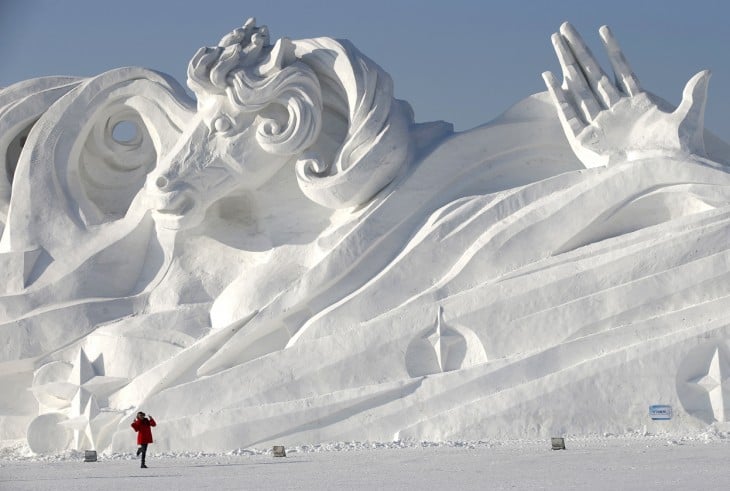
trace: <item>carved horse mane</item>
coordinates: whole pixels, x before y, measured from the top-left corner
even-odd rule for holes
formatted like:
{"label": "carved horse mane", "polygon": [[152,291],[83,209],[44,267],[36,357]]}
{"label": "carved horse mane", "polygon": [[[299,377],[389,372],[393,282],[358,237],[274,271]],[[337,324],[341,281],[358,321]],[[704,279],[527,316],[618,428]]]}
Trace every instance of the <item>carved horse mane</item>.
{"label": "carved horse mane", "polygon": [[244,25],[223,37],[216,47],[201,48],[191,60],[188,69],[188,84],[198,97],[199,106],[209,94],[225,94],[233,105],[245,112],[258,111],[275,102],[287,108],[288,122],[284,126],[273,119],[264,117],[256,129],[256,139],[265,151],[276,154],[296,156],[296,176],[301,190],[313,201],[330,208],[343,208],[363,204],[390,182],[409,159],[409,127],[413,120],[412,110],[407,103],[393,98],[393,84],[390,76],[348,42],[325,38],[294,41],[284,38],[277,41],[274,46],[269,45],[269,34],[266,26],[256,27],[254,19],[248,19]]}

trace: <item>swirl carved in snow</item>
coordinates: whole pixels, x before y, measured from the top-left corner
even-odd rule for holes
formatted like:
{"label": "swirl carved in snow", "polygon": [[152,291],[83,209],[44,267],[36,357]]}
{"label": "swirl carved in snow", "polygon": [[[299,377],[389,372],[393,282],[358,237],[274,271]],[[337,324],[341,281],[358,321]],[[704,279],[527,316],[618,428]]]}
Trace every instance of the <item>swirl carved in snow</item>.
{"label": "swirl carved in snow", "polygon": [[393,99],[392,81],[388,75],[347,42],[325,38],[295,41],[284,38],[270,46],[267,27],[257,27],[250,18],[243,26],[224,36],[216,47],[201,48],[191,60],[188,69],[188,84],[198,98],[198,113],[188,126],[174,151],[163,157],[160,167],[148,180],[150,192],[157,199],[158,222],[172,228],[187,228],[199,223],[212,202],[236,191],[257,189],[266,184],[286,164],[293,161],[300,189],[310,200],[330,208],[344,208],[363,204],[394,179],[409,157],[409,129],[413,114],[406,103]]}
{"label": "swirl carved in snow", "polygon": [[188,63],[188,79],[195,101],[171,78],[144,68],[119,68],[90,78],[50,77],[21,82],[0,91],[0,380],[0,416],[4,438],[25,439],[36,452],[54,452],[70,447],[133,452],[129,423],[138,408],[158,419],[157,448],[215,450],[335,440],[386,440],[396,436],[421,440],[477,439],[623,431],[645,419],[649,404],[672,404],[678,428],[727,421],[729,317],[730,146],[703,130],[707,71],[689,81],[678,108],[669,107],[642,89],[609,30],[600,29],[616,78],[604,73],[575,30],[566,23],[552,38],[563,72],[563,84],[545,73],[548,92],[527,97],[490,124],[457,134],[444,122],[415,124],[409,105],[394,98],[391,77],[348,42],[324,38],[270,42],[268,29],[250,20],[210,47],[201,48]]}

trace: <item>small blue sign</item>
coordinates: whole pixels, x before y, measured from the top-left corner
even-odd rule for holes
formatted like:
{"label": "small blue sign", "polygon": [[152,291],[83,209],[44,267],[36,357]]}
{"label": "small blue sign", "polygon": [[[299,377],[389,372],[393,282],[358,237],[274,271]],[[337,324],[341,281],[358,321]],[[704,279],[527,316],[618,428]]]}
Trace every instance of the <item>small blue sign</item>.
{"label": "small blue sign", "polygon": [[650,405],[649,408],[649,415],[652,420],[672,420],[672,405]]}

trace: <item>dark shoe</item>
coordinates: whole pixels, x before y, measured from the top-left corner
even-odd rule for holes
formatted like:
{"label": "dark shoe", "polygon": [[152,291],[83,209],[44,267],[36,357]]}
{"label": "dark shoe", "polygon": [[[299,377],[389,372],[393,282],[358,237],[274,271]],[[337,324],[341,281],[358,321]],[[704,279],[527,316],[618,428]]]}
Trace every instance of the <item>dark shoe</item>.
{"label": "dark shoe", "polygon": [[149,468],[144,464],[143,465],[142,463],[141,468]]}

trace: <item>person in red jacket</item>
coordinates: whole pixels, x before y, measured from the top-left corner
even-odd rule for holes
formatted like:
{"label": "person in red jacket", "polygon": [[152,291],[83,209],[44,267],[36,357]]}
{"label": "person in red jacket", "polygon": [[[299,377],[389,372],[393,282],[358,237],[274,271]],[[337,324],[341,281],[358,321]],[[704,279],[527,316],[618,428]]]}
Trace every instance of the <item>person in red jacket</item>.
{"label": "person in red jacket", "polygon": [[136,418],[132,423],[131,426],[137,434],[137,443],[139,446],[137,452],[137,456],[141,456],[141,468],[147,468],[146,463],[145,465],[146,453],[148,444],[153,443],[151,427],[156,426],[156,422],[151,415],[147,418],[144,412],[139,411]]}

